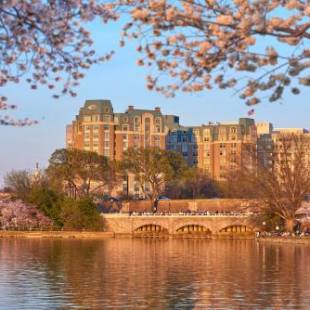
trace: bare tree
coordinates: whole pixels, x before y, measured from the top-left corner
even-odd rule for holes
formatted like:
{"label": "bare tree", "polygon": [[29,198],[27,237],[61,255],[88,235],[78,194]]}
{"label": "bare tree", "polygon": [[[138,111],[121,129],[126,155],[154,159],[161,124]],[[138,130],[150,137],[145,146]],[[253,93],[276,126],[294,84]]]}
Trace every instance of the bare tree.
{"label": "bare tree", "polygon": [[135,177],[135,179],[138,183],[140,188],[143,193],[150,201],[153,212],[156,212],[156,203],[159,195],[163,193],[166,184],[175,180],[181,178],[186,168],[186,163],[183,158],[179,153],[170,151],[162,150],[158,148],[147,148],[143,149],[129,148],[124,154],[123,162],[123,167],[128,173],[132,173]]}
{"label": "bare tree", "polygon": [[274,142],[273,157],[273,164],[269,167],[263,166],[259,164],[256,171],[243,167],[239,170],[233,173],[228,180],[231,189],[235,189],[233,195],[242,198],[252,198],[257,199],[256,205],[263,212],[277,215],[285,221],[287,231],[292,232],[296,221],[296,211],[301,207],[306,195],[310,192],[310,137],[305,134],[279,134]]}
{"label": "bare tree", "polygon": [[5,186],[11,189],[16,196],[21,199],[24,200],[25,198],[29,193],[31,189],[31,185],[32,181],[31,178],[31,174],[26,170],[20,170],[18,171],[14,170],[8,173],[7,173],[4,179]]}

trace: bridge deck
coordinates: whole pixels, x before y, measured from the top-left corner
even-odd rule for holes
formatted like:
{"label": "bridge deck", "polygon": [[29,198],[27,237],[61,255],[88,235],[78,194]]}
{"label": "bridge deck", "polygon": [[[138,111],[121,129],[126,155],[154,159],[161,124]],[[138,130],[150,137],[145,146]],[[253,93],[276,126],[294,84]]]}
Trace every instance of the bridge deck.
{"label": "bridge deck", "polygon": [[194,214],[171,214],[167,215],[155,214],[131,214],[118,213],[114,214],[103,214],[104,225],[106,230],[119,234],[133,234],[141,232],[145,233],[148,232],[158,232],[172,234],[201,232],[213,234],[226,233],[246,233],[253,232],[254,228],[250,222],[248,214],[214,214],[210,215]]}

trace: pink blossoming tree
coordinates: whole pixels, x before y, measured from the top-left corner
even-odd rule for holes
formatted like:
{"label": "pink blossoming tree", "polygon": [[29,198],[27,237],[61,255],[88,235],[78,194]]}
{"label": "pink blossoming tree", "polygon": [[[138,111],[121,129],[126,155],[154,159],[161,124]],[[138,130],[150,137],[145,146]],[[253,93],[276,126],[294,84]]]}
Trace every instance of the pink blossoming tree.
{"label": "pink blossoming tree", "polygon": [[[116,17],[104,1],[91,0],[87,1],[81,0],[5,0],[0,2],[0,87],[4,87],[9,83],[18,83],[24,78],[32,89],[37,89],[39,85],[44,85],[49,89],[54,91],[54,99],[63,94],[75,96],[74,87],[78,86],[80,80],[84,75],[84,71],[96,63],[109,59],[112,55],[97,56],[92,48],[93,43],[90,32],[86,28],[85,24],[92,21],[96,18],[100,18],[104,23]],[[37,122],[27,119],[17,121],[1,114],[0,119],[0,125],[11,125],[22,126],[31,125]],[[0,93],[0,111],[17,108],[15,104],[10,104],[5,95]],[[55,89],[58,84],[62,84],[61,89]]]}
{"label": "pink blossoming tree", "polygon": [[137,49],[141,54],[141,58],[137,60],[138,65],[153,66],[157,68],[154,74],[147,77],[147,87],[173,97],[176,91],[197,92],[212,88],[217,85],[220,89],[233,88],[248,105],[255,105],[263,98],[267,96],[271,102],[279,100],[287,88],[294,94],[299,94],[301,85],[310,86],[309,70],[310,66],[310,1],[302,0],[145,0],[119,0],[119,4],[130,17],[130,21],[125,25],[121,45],[125,45],[126,39],[137,39],[139,43]]}
{"label": "pink blossoming tree", "polygon": [[[221,89],[232,88],[249,105],[255,105],[267,96],[271,102],[281,99],[287,88],[294,94],[300,94],[300,85],[309,86],[310,50],[309,46],[310,32],[310,3],[306,0],[129,0],[6,0],[0,2],[0,88],[10,83],[18,83],[22,79],[26,80],[32,90],[43,85],[52,90],[55,98],[65,94],[76,96],[75,87],[79,85],[79,80],[84,77],[85,70],[97,63],[111,58],[112,52],[98,57],[92,47],[93,41],[85,25],[99,17],[104,23],[124,16],[129,22],[124,25],[121,42],[122,47],[128,39],[138,39],[137,51],[142,55],[137,61],[138,65],[154,66],[157,70],[147,77],[147,87],[163,93],[168,96],[173,96],[177,91],[196,92],[207,90],[216,86]],[[36,122],[28,119],[17,121],[6,116],[0,116],[0,125],[10,125],[25,126]],[[10,104],[5,95],[0,92],[0,110],[14,109],[16,105]]]}
{"label": "pink blossoming tree", "polygon": [[0,229],[21,230],[46,229],[51,228],[53,224],[52,220],[47,217],[34,206],[32,205],[26,204],[19,200],[15,201],[7,200],[0,200]]}

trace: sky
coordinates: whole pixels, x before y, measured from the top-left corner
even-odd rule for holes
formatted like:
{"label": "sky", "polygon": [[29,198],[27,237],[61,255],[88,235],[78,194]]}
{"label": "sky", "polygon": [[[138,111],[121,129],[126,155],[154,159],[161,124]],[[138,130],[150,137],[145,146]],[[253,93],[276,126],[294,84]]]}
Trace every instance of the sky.
{"label": "sky", "polygon": [[[120,29],[117,25],[105,26],[95,24],[92,28],[97,52],[105,52],[112,48],[117,47],[116,53],[110,62],[94,66],[90,69],[77,90],[78,96],[74,98],[66,96],[57,100],[53,99],[50,92],[44,88],[34,91],[25,83],[10,85],[1,89],[1,95],[7,96],[10,103],[18,104],[18,109],[8,114],[17,118],[23,118],[27,117],[39,120],[39,124],[34,126],[21,128],[20,127],[0,126],[0,188],[3,184],[3,178],[8,171],[23,169],[34,169],[36,162],[42,168],[46,167],[50,156],[54,150],[65,146],[65,126],[72,121],[87,99],[108,99],[112,101],[115,112],[124,112],[130,104],[138,108],[152,109],[158,105],[164,114],[178,114],[182,125],[199,125],[204,123],[222,121],[235,121],[242,117],[246,117],[249,109],[237,96],[233,96],[233,91],[215,89],[199,93],[188,94],[180,93],[174,98],[166,98],[162,95],[146,89],[145,77],[148,69],[136,66],[137,55],[132,44],[122,49],[118,48],[119,34]],[[305,88],[300,96],[286,94],[282,103],[263,102],[255,107],[255,121],[271,121],[275,127],[299,127],[310,128],[310,88]]]}

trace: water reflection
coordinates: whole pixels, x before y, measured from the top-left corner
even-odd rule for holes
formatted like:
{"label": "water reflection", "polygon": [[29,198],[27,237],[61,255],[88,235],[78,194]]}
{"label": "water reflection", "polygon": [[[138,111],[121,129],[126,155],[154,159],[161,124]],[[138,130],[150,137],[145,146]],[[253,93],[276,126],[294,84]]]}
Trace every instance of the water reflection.
{"label": "water reflection", "polygon": [[310,247],[302,245],[259,244],[250,240],[196,240],[112,239],[101,241],[69,240],[44,240],[0,239],[0,309],[185,309],[264,309],[308,309],[310,302]]}

